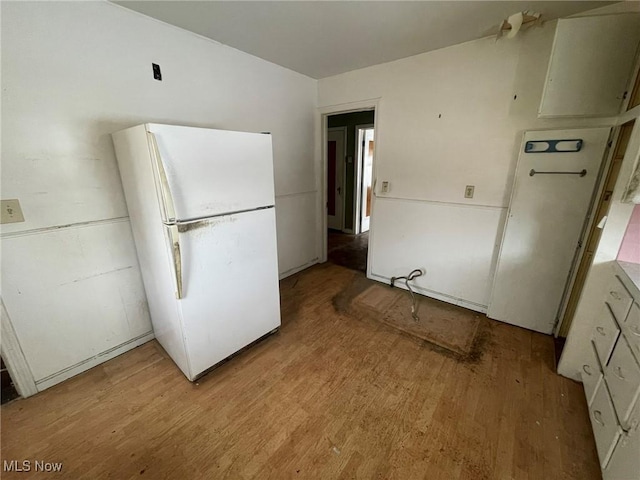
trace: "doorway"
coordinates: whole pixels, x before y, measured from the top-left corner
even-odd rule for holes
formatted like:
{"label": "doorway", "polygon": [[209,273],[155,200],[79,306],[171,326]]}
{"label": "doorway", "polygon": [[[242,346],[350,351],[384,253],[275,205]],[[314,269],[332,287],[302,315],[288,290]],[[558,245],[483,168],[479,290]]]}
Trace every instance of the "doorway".
{"label": "doorway", "polygon": [[372,196],[373,166],[374,140],[374,125],[368,125],[366,126],[357,126],[358,140],[358,152],[357,159],[358,165],[357,178],[356,213],[356,234],[368,232],[370,223]]}
{"label": "doorway", "polygon": [[[563,340],[567,336],[575,314],[580,296],[586,280],[587,274],[591,265],[600,240],[603,224],[608,214],[612,199],[613,192],[635,122],[633,120],[621,126],[613,147],[613,153],[610,161],[603,175],[602,188],[596,200],[590,226],[585,236],[584,251],[577,265],[572,285],[568,285],[560,310],[560,321],[556,330],[556,337]],[[559,339],[556,343],[556,351],[558,358],[565,342]]]}
{"label": "doorway", "polygon": [[365,110],[327,115],[326,140],[326,190],[327,260],[336,264],[366,273],[369,242],[370,219],[372,214],[373,190],[373,166],[375,138],[375,110]]}

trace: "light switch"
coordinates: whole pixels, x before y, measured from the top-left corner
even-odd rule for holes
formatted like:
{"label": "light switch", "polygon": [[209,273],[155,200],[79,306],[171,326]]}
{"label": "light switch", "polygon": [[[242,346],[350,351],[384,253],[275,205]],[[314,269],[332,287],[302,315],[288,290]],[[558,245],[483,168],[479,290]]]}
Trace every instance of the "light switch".
{"label": "light switch", "polygon": [[11,223],[24,222],[24,217],[18,199],[9,199],[7,200],[1,200],[1,216],[0,223],[4,224]]}
{"label": "light switch", "polygon": [[381,192],[384,193],[388,193],[389,191],[389,182],[387,181],[383,181],[382,183],[382,187]]}
{"label": "light switch", "polygon": [[467,198],[473,198],[475,186],[471,185],[467,185],[465,188],[465,192],[464,197]]}

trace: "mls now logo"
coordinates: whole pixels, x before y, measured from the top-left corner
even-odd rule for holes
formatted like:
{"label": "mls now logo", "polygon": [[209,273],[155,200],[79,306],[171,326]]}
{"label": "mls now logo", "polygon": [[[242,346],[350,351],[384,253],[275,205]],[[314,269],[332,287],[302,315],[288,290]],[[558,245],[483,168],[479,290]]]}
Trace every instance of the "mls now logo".
{"label": "mls now logo", "polygon": [[25,460],[21,461],[15,460],[8,461],[4,459],[3,464],[3,471],[8,472],[28,472],[32,471],[41,472],[60,472],[62,469],[62,462],[47,462],[36,460],[33,462],[29,460]]}

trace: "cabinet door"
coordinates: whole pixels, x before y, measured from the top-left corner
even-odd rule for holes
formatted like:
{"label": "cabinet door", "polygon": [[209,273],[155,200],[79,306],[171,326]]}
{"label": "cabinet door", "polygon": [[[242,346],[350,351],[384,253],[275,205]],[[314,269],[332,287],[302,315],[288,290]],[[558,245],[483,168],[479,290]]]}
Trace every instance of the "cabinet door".
{"label": "cabinet door", "polygon": [[620,330],[610,311],[608,306],[604,304],[599,315],[598,316],[592,334],[592,340],[595,346],[600,361],[603,366],[607,365],[619,334]]}
{"label": "cabinet door", "polygon": [[640,401],[637,401],[634,409],[631,415],[629,426],[629,431],[623,433],[614,450],[610,460],[606,468],[603,472],[603,476],[605,480],[640,480]]}
{"label": "cabinet door", "polygon": [[639,363],[640,363],[640,305],[637,303],[633,303],[625,321],[622,326],[626,338]]}
{"label": "cabinet door", "polygon": [[640,369],[625,338],[623,336],[616,345],[615,349],[608,366],[604,367],[605,380],[609,388],[616,412],[623,429],[627,429],[630,416],[631,410],[637,397],[640,393]]}
{"label": "cabinet door", "polygon": [[635,432],[633,435],[623,434],[620,439],[613,453],[610,461],[603,473],[604,480],[640,480],[640,456],[638,453],[640,450],[640,432]]}
{"label": "cabinet door", "polygon": [[631,294],[629,293],[620,280],[618,276],[615,276],[611,281],[608,287],[606,301],[619,324],[624,323],[630,308],[633,301]]}
{"label": "cabinet door", "polygon": [[585,362],[582,366],[581,377],[583,384],[588,405],[592,405],[593,398],[596,390],[602,380],[603,376],[600,365],[595,352],[593,343],[590,343],[588,350],[589,350],[589,354]]}
{"label": "cabinet door", "polygon": [[634,62],[640,38],[640,14],[630,14],[595,16],[559,20],[553,46],[544,90],[539,112],[540,117],[571,116],[611,116],[619,113],[633,72]]}
{"label": "cabinet door", "polygon": [[601,467],[606,467],[612,452],[622,432],[618,424],[614,408],[608,393],[605,382],[600,382],[590,408],[590,414],[596,445]]}

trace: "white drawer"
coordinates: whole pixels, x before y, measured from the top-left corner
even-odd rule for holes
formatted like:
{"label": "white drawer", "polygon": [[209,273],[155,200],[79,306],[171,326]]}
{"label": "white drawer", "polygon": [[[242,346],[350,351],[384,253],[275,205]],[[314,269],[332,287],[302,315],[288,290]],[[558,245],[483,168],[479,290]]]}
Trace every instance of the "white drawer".
{"label": "white drawer", "polygon": [[636,354],[636,358],[640,363],[640,307],[637,303],[633,303],[625,321],[622,325],[622,330],[629,343],[632,350]]}
{"label": "white drawer", "polygon": [[580,372],[588,405],[591,406],[596,389],[603,377],[598,359],[596,354],[594,345],[590,341],[588,348],[588,356]]}
{"label": "white drawer", "polygon": [[631,296],[618,277],[616,276],[611,281],[609,285],[606,297],[606,301],[609,305],[613,314],[618,322],[618,323],[622,324],[626,318],[628,312],[633,300]]}
{"label": "white drawer", "polygon": [[592,334],[592,340],[596,348],[600,362],[603,366],[607,365],[608,361],[620,332],[618,325],[613,317],[609,307],[606,303],[602,308],[597,318]]}
{"label": "white drawer", "polygon": [[613,452],[607,467],[603,473],[604,480],[640,480],[640,433],[637,432],[633,435],[623,434],[619,440]]}
{"label": "white drawer", "polygon": [[590,410],[590,416],[597,448],[598,455],[600,460],[601,467],[606,467],[612,452],[622,432],[618,424],[614,408],[608,393],[605,382],[600,382],[595,394]]}
{"label": "white drawer", "polygon": [[[640,436],[640,398],[638,398],[635,403],[635,407],[633,409],[629,419],[628,424],[627,433],[636,435]],[[640,455],[640,449],[639,451],[639,457]]]}
{"label": "white drawer", "polygon": [[631,415],[631,429],[627,432],[623,432],[613,452],[610,460],[606,468],[603,472],[603,476],[605,480],[640,480],[640,401],[637,401],[634,409]]}
{"label": "white drawer", "polygon": [[621,337],[616,346],[609,362],[608,366],[604,367],[604,378],[611,394],[611,397],[622,428],[626,430],[627,423],[636,398],[640,390],[640,367],[637,363],[624,337]]}

